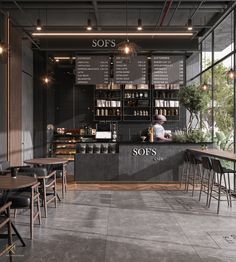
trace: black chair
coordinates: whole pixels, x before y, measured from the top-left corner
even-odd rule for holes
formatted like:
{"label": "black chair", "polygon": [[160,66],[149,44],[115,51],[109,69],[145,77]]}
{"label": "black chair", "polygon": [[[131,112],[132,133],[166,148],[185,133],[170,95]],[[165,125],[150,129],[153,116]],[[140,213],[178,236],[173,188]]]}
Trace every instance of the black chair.
{"label": "black chair", "polygon": [[[212,197],[218,201],[217,210],[217,214],[219,214],[220,204],[221,201],[227,201],[228,205],[228,206],[232,206],[232,201],[231,196],[233,192],[230,187],[230,179],[229,174],[231,173],[235,173],[235,171],[233,170],[223,168],[220,161],[217,159],[211,159],[212,164],[213,174],[211,181],[210,194],[209,200],[208,207],[210,207]],[[223,194],[226,198],[226,200],[221,198]]]}
{"label": "black chair", "polygon": [[39,189],[41,197],[42,197],[43,205],[44,209],[45,217],[47,217],[47,210],[48,204],[54,201],[55,207],[57,207],[57,202],[56,183],[56,171],[54,171],[48,174],[48,172],[46,168],[42,168],[38,167],[37,168],[25,167],[18,169],[18,174],[24,173],[28,173],[35,174],[37,178],[40,183]]}
{"label": "black chair", "polygon": [[187,193],[189,189],[189,185],[192,185],[192,196],[194,195],[195,187],[198,184],[200,184],[202,174],[201,173],[201,156],[197,154],[194,154],[189,151],[188,150],[188,154],[190,165],[189,173],[188,177],[187,188]]}
{"label": "black chair", "polygon": [[10,214],[10,210],[11,202],[9,202],[0,207],[0,229],[5,228],[3,227],[7,226],[7,229],[8,243],[5,247],[4,249],[0,250],[0,257],[6,253],[10,254],[9,255],[9,258],[10,262],[12,262],[12,250],[14,247],[13,243],[12,242],[12,232]]}
{"label": "black chair", "polygon": [[[12,205],[11,204],[11,209],[14,209],[16,215],[16,210],[23,209],[30,209],[30,238],[33,239],[34,227],[35,220],[38,219],[39,224],[41,224],[41,217],[40,202],[40,198],[39,187],[40,183],[39,182],[31,186],[31,187],[13,191],[7,194],[7,201],[11,201]],[[35,176],[34,174],[30,173],[20,173],[20,175],[31,176]],[[36,205],[36,212],[35,209],[35,203]]]}
{"label": "black chair", "polygon": [[201,184],[199,196],[199,202],[201,199],[202,192],[206,194],[207,194],[206,206],[208,205],[209,195],[210,190],[210,186],[212,171],[212,166],[210,158],[208,157],[203,156],[201,159],[202,163],[202,171]]}

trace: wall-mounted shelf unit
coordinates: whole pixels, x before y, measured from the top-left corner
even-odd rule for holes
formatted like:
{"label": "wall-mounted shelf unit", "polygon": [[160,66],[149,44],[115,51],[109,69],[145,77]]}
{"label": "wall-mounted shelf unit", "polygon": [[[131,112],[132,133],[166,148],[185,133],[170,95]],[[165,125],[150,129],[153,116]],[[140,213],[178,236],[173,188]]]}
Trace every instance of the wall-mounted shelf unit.
{"label": "wall-mounted shelf unit", "polygon": [[180,110],[179,97],[179,93],[180,85],[178,84],[161,84],[159,85],[153,85],[153,117],[158,114],[165,115],[168,121],[177,121],[179,120]]}
{"label": "wall-mounted shelf unit", "polygon": [[122,119],[122,91],[120,87],[118,88],[120,89],[107,89],[95,88],[94,99],[94,120],[97,121],[102,120],[102,121],[106,120],[115,121],[121,121]]}

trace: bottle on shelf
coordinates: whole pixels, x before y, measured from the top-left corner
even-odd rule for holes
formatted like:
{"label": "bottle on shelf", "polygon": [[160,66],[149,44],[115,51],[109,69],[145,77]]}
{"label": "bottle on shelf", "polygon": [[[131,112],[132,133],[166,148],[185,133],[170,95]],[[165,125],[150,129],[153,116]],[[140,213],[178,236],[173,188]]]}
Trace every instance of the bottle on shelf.
{"label": "bottle on shelf", "polygon": [[148,128],[149,140],[150,142],[154,142],[154,130],[153,126],[151,126]]}

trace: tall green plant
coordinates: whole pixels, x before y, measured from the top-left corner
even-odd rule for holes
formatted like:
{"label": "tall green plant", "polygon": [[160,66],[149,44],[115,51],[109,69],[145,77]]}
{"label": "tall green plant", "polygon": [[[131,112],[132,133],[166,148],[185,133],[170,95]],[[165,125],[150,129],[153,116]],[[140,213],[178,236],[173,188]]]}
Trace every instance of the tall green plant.
{"label": "tall green plant", "polygon": [[[198,126],[200,120],[199,117],[199,113],[203,111],[207,106],[208,102],[208,98],[205,93],[200,87],[193,84],[192,85],[186,86],[181,88],[179,94],[179,99],[181,104],[189,111],[190,115],[189,121],[187,125],[187,131],[190,131]],[[196,119],[195,126],[193,126],[193,120]]]}

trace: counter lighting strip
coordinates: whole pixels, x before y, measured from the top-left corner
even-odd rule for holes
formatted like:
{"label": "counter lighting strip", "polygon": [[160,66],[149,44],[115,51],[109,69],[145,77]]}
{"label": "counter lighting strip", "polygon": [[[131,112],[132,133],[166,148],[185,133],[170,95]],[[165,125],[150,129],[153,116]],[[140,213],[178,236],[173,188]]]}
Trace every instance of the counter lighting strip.
{"label": "counter lighting strip", "polygon": [[118,32],[94,32],[87,33],[79,32],[36,32],[32,33],[32,36],[76,36],[120,36],[186,36],[193,36],[193,32],[136,32],[138,33],[132,32],[134,33]]}

